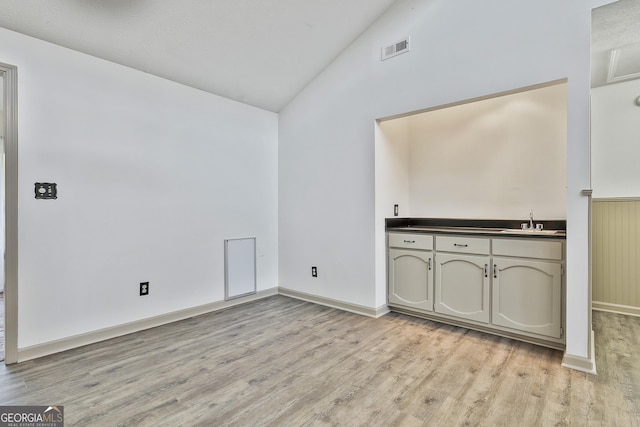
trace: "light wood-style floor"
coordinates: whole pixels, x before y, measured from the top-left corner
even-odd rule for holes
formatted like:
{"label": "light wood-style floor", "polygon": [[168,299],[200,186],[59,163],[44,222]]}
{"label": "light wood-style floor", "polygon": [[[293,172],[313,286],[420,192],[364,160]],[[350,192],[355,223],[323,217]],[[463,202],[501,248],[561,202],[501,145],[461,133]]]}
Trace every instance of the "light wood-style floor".
{"label": "light wood-style floor", "polygon": [[64,405],[67,426],[261,426],[478,426],[640,426],[640,318],[594,312],[598,376],[594,376],[560,367],[562,352],[398,314],[372,319],[277,295],[260,301],[16,365],[0,366],[0,405]]}

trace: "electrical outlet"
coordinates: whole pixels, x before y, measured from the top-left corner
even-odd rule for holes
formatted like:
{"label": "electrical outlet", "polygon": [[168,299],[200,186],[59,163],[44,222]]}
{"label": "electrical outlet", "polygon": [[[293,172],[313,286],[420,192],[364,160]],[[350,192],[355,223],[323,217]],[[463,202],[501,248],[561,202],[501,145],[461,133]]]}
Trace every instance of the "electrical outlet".
{"label": "electrical outlet", "polygon": [[317,267],[313,266],[311,268],[312,277],[317,277]]}
{"label": "electrical outlet", "polygon": [[144,296],[149,295],[149,282],[141,282],[140,285],[140,296]]}

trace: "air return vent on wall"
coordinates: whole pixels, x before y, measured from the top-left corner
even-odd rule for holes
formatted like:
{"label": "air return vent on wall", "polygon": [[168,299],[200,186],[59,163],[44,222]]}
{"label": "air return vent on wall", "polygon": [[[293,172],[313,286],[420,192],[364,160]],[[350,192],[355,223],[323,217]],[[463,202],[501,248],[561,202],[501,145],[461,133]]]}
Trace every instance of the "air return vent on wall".
{"label": "air return vent on wall", "polygon": [[410,49],[410,41],[409,37],[407,37],[390,45],[386,46],[381,49],[381,60],[383,61],[390,58],[409,51]]}
{"label": "air return vent on wall", "polygon": [[609,69],[607,79],[607,83],[614,83],[640,77],[640,43],[636,43],[611,50]]}

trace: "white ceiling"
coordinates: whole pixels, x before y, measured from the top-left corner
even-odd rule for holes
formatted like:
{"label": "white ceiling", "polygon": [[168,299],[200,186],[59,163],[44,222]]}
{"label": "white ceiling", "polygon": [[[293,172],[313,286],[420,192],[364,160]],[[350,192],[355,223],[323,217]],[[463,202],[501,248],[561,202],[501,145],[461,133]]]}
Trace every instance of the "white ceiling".
{"label": "white ceiling", "polygon": [[[596,87],[640,77],[633,74],[640,73],[640,0],[621,0],[593,10],[592,12],[591,62],[591,86]],[[613,65],[613,81],[608,81],[609,69]],[[618,50],[617,59],[611,55],[613,50]]]}
{"label": "white ceiling", "polygon": [[[254,106],[278,112],[343,50],[393,4],[394,0],[68,0],[0,0],[0,26],[15,31]],[[623,48],[618,55],[618,71],[640,69],[640,0],[621,0],[593,10],[592,19],[592,88],[608,84],[607,77],[609,70],[612,50]]]}
{"label": "white ceiling", "polygon": [[241,102],[276,112],[281,110],[292,98],[382,14],[395,0],[79,0],[0,0],[0,26],[12,30]]}

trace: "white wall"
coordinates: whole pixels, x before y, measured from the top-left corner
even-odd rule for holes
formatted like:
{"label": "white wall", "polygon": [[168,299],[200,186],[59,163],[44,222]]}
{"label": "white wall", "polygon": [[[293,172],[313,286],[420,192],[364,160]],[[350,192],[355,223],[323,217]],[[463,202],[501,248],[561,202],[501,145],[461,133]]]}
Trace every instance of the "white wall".
{"label": "white wall", "polygon": [[[281,286],[304,292],[374,308],[384,305],[384,229],[380,227],[381,220],[390,213],[388,205],[376,212],[375,189],[375,120],[564,78],[568,80],[567,213],[568,226],[567,275],[567,353],[588,358],[589,321],[588,250],[588,199],[579,193],[589,185],[589,73],[590,5],[578,0],[556,2],[552,0],[534,1],[493,0],[488,2],[433,0],[400,0],[328,67],[281,112],[279,127],[279,204],[280,229],[279,276]],[[380,62],[380,48],[407,35],[411,36],[411,52]],[[311,265],[319,265],[319,278],[311,278]]]}
{"label": "white wall", "polygon": [[[0,29],[0,61],[18,66],[19,131],[19,348],[30,346],[224,299],[224,239],[256,236],[258,291],[277,286],[277,115],[2,29]],[[40,181],[58,183],[58,200],[34,200],[33,184]],[[138,297],[138,288],[141,281],[150,281],[150,296]]]}
{"label": "white wall", "polygon": [[[385,229],[385,217],[394,217],[394,205],[398,204],[398,217],[410,217],[410,195],[409,191],[410,173],[409,165],[410,159],[410,133],[409,122],[406,118],[375,123],[375,208],[377,212],[384,212],[384,216],[380,215],[376,216],[376,229]],[[376,263],[376,276],[386,276],[386,263]],[[384,288],[376,287],[376,301],[386,301],[386,293]],[[376,249],[376,259],[386,258],[386,247],[378,245]]]}
{"label": "white wall", "polygon": [[591,141],[592,147],[592,182],[594,198],[630,197],[640,197],[640,168],[637,163],[640,156],[640,107],[633,102],[640,94],[640,79],[594,88],[591,95],[592,115]]}
{"label": "white wall", "polygon": [[[558,84],[544,87],[458,105],[383,122],[386,127],[390,123],[405,122],[410,134],[409,152],[404,147],[398,155],[382,153],[381,160],[376,152],[376,164],[387,161],[396,163],[395,157],[402,154],[407,160],[405,167],[409,177],[408,183],[410,199],[408,209],[411,217],[527,219],[531,209],[537,219],[566,219],[566,137],[566,84]],[[395,190],[407,191],[396,184]]]}
{"label": "white wall", "polygon": [[[4,77],[0,74],[0,138],[4,138],[5,125],[4,102]],[[4,152],[4,142],[1,143],[0,151]]]}
{"label": "white wall", "polygon": [[375,171],[376,201],[376,208],[385,211],[387,217],[392,217],[394,213],[394,205],[398,204],[398,216],[403,217],[411,216],[410,197],[410,185],[411,175],[410,164],[411,158],[410,121],[405,118],[393,120],[385,121],[375,124],[375,157],[376,167]]}
{"label": "white wall", "polygon": [[4,77],[0,76],[0,252],[3,256],[0,256],[0,292],[4,292],[4,259],[5,225],[5,207],[4,202],[5,198],[4,181],[4,154],[5,132],[5,127],[4,96]]}

